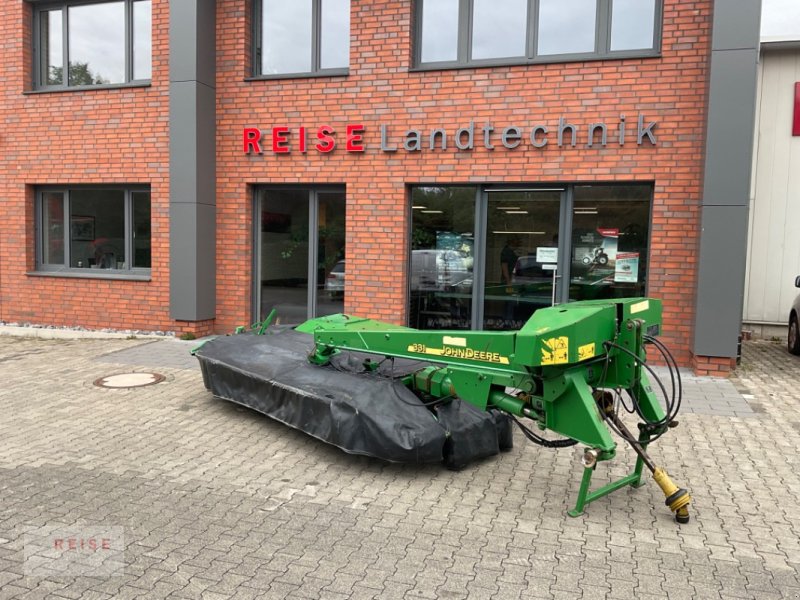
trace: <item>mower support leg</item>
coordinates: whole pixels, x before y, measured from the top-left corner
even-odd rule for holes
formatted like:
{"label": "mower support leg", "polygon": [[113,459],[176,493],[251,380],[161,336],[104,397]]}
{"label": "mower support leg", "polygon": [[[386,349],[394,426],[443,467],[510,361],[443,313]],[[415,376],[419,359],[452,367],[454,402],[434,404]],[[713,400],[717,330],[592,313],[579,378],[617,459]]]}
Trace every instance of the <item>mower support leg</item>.
{"label": "mower support leg", "polygon": [[590,483],[593,472],[597,464],[585,467],[577,499],[575,508],[568,512],[569,516],[576,517],[583,514],[585,506],[590,503],[628,485],[637,486],[639,482],[641,473],[641,469],[630,474],[618,480],[601,487],[593,492],[589,492]]}

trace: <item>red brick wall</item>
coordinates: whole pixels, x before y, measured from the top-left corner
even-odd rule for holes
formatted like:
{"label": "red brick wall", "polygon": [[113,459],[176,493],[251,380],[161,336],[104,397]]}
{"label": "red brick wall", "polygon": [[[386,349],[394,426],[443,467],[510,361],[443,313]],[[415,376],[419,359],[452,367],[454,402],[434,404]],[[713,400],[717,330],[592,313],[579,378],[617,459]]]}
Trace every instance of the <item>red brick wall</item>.
{"label": "red brick wall", "polygon": [[[416,183],[511,183],[655,181],[655,192],[649,273],[651,295],[665,300],[665,336],[683,364],[690,364],[699,211],[704,144],[711,1],[665,1],[662,58],[421,72],[411,72],[411,0],[352,0],[350,76],[245,82],[251,71],[248,0],[217,1],[217,189],[218,255],[216,331],[224,332],[251,320],[253,185],[263,183],[344,184],[347,191],[347,312],[404,323],[406,304],[409,209],[406,186]],[[30,7],[19,1],[0,5],[0,116],[4,125],[0,138],[0,183],[3,235],[0,239],[0,320],[97,327],[208,331],[212,323],[176,323],[169,318],[168,0],[153,0],[153,82],[151,87],[30,95]],[[153,209],[153,268],[150,282],[29,276],[34,265],[33,186],[51,183],[126,183],[151,185]],[[379,124],[388,123],[394,131],[443,127],[452,133],[472,120],[497,126],[548,124],[551,142],[544,150],[524,142],[515,150],[485,150],[479,143],[473,152],[437,151],[382,153],[377,149]],[[268,128],[278,124],[293,127],[331,124],[337,129],[339,146],[333,153],[244,155],[240,143],[244,126]],[[626,115],[631,136],[638,113],[657,122],[658,146],[628,141],[622,149],[613,140],[620,113]],[[345,123],[365,123],[368,149],[364,154],[345,153],[341,145]],[[577,147],[557,148],[553,131],[562,114],[582,130]],[[587,124],[602,121],[610,124],[608,148],[585,148]]]}
{"label": "red brick wall", "polygon": [[[55,93],[29,93],[32,88],[32,12],[29,4],[19,1],[0,3],[0,87],[0,115],[4,124],[0,139],[0,187],[3,236],[0,240],[0,319],[5,321],[103,328],[183,331],[187,326],[169,320],[168,121],[168,0],[153,0],[153,74],[151,87]],[[152,196],[152,280],[148,282],[28,275],[35,269],[34,186],[46,184],[91,184],[95,183],[150,184]]]}
{"label": "red brick wall", "polygon": [[[224,330],[241,321],[250,309],[251,219],[252,183],[345,184],[347,192],[347,312],[399,322],[406,321],[407,258],[409,249],[407,185],[417,183],[655,181],[655,193],[649,273],[651,295],[665,300],[665,338],[684,366],[690,363],[699,209],[704,148],[711,1],[665,1],[662,58],[421,72],[411,72],[411,0],[352,0],[350,76],[245,82],[242,76],[249,73],[249,31],[244,0],[223,0],[218,3],[218,38],[227,40],[218,50],[218,261],[221,267],[217,296],[219,305],[217,327]],[[377,150],[379,125],[387,122],[393,130],[446,128],[451,135],[471,120],[479,127],[489,120],[496,126],[548,124],[550,144],[541,151],[524,142],[515,150],[477,148],[471,152],[456,153],[451,142],[447,150],[386,154]],[[339,145],[333,153],[243,154],[242,129],[247,126],[268,130],[275,125],[316,127],[323,123],[336,127]],[[346,123],[366,124],[368,149],[364,154],[346,154],[341,143]],[[557,148],[553,131],[562,115],[582,129],[577,147]],[[657,122],[658,146],[635,143],[637,114]],[[602,121],[609,124],[609,147],[586,148],[587,124]],[[621,149],[614,140],[619,114],[625,114],[634,138]]]}
{"label": "red brick wall", "polygon": [[718,377],[727,377],[736,367],[736,358],[720,357],[694,356],[692,360],[691,367],[696,375]]}

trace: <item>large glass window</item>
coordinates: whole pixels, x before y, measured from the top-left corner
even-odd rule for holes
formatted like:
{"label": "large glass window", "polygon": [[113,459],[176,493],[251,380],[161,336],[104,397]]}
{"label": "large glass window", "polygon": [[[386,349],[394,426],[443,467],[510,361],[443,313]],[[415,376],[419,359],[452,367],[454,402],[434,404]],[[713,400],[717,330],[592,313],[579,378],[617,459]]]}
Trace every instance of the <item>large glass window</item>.
{"label": "large glass window", "polygon": [[410,295],[410,321],[412,327],[427,329],[470,329],[472,325],[472,310],[476,189],[472,187],[414,187],[412,191],[412,216]]}
{"label": "large glass window", "polygon": [[456,61],[458,57],[459,23],[459,0],[427,0],[420,8],[420,30],[421,62],[425,63],[446,62]]}
{"label": "large glass window", "polygon": [[484,59],[514,57],[524,56],[526,52],[526,31],[528,0],[507,0],[503,2],[497,2],[493,0],[473,0],[472,59]]}
{"label": "large glass window", "polygon": [[346,73],[349,65],[350,21],[350,0],[294,0],[290,2],[283,0],[255,0],[256,11],[255,44],[255,76],[274,76]]}
{"label": "large glass window", "polygon": [[416,33],[415,64],[420,67],[440,68],[490,64],[509,64],[656,55],[658,51],[660,29],[657,25],[663,0],[505,0],[501,2],[490,0],[419,0],[416,4]]}
{"label": "large glass window", "polygon": [[575,300],[646,296],[652,185],[604,185],[569,185],[547,189],[519,186],[478,187],[414,186],[410,192],[412,206],[409,311],[411,327],[423,329],[470,329],[501,330],[520,329],[537,309]]}
{"label": "large glass window", "polygon": [[498,190],[487,192],[486,266],[485,271],[483,329],[490,330],[519,329],[537,309],[553,305],[555,297],[556,267],[562,190],[534,191]]}
{"label": "large glass window", "polygon": [[570,253],[571,259],[571,274],[569,290],[569,300],[578,300],[644,296],[646,292],[651,194],[651,187],[645,185],[607,186],[576,186],[574,191],[573,218]]}
{"label": "large glass window", "polygon": [[133,5],[133,25],[132,29],[133,39],[133,80],[146,80],[151,78],[152,64],[152,41],[151,37],[152,23],[151,0],[134,0]]}
{"label": "large glass window", "polygon": [[278,188],[260,188],[256,195],[257,211],[259,226],[256,232],[258,283],[256,294],[258,320],[264,319],[273,309],[278,323],[298,324],[313,316],[320,316],[344,312],[345,290],[347,271],[345,256],[345,193],[340,189]]}
{"label": "large glass window", "polygon": [[595,52],[596,36],[596,20],[597,0],[539,0],[538,42],[537,46],[539,55],[553,55],[583,53],[591,53]]}
{"label": "large glass window", "polygon": [[611,38],[610,47],[611,51],[644,49],[652,47],[655,22],[656,0],[612,0],[611,17]]}
{"label": "large glass window", "polygon": [[36,18],[39,55],[37,61],[36,85],[41,88],[83,87],[145,81],[151,78],[152,49],[151,36],[151,0],[119,0],[111,2],[86,3],[69,2],[37,8]]}
{"label": "large glass window", "polygon": [[144,188],[132,189],[110,187],[50,188],[41,189],[37,196],[38,247],[37,264],[40,270],[61,271],[110,270],[122,273],[151,268],[150,209],[150,191]]}

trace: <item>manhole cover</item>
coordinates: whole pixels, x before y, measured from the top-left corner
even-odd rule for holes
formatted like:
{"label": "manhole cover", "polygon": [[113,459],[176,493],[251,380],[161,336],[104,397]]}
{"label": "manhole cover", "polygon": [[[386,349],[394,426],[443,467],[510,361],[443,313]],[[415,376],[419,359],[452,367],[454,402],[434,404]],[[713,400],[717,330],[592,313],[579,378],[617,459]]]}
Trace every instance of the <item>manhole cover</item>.
{"label": "manhole cover", "polygon": [[156,373],[145,373],[126,373],[108,376],[95,380],[93,385],[106,388],[127,388],[140,387],[158,383],[166,379],[163,375]]}

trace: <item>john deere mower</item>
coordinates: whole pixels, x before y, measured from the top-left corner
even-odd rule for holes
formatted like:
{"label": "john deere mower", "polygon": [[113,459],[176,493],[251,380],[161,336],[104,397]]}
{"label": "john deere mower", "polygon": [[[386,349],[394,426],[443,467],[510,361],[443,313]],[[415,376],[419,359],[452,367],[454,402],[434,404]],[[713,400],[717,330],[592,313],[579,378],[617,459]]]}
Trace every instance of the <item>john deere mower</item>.
{"label": "john deere mower", "polygon": [[[572,517],[582,514],[586,505],[624,486],[641,486],[644,466],[653,474],[679,524],[688,522],[690,494],[673,483],[663,468],[654,464],[646,448],[676,425],[682,386],[675,360],[660,340],[661,302],[655,299],[637,298],[577,302],[538,310],[519,331],[448,331],[418,330],[342,314],[312,319],[295,328],[270,326],[271,316],[238,335],[217,337],[196,349],[206,387],[217,397],[244,405],[349,453],[370,456],[393,462],[442,462],[453,470],[512,447],[512,427],[517,427],[527,440],[550,449],[583,444],[583,477]],[[599,463],[615,458],[617,447],[612,431],[639,455],[631,474],[590,492],[591,476]],[[646,361],[648,349],[659,355],[668,368],[670,385],[663,385]],[[638,419],[638,431],[634,434],[622,420],[624,408]],[[657,382],[658,395],[650,381]]]}

